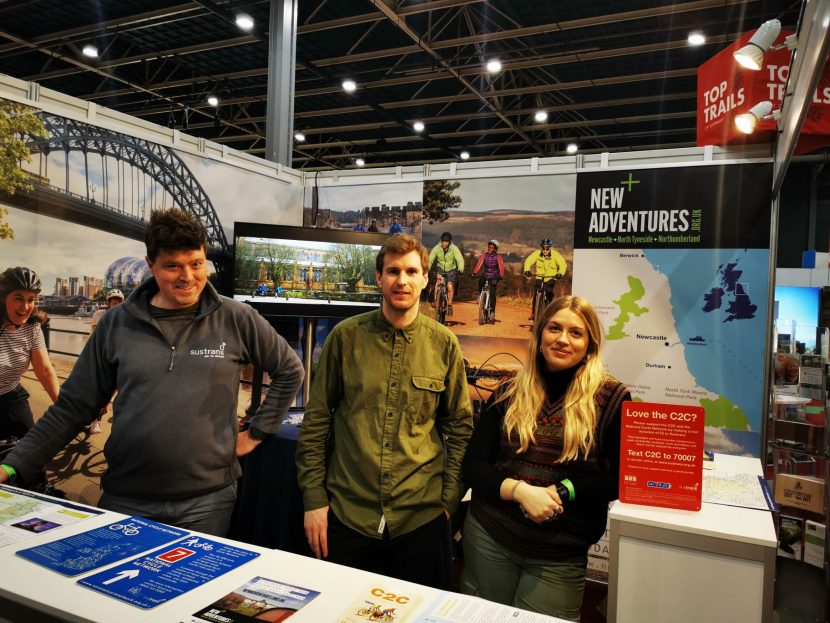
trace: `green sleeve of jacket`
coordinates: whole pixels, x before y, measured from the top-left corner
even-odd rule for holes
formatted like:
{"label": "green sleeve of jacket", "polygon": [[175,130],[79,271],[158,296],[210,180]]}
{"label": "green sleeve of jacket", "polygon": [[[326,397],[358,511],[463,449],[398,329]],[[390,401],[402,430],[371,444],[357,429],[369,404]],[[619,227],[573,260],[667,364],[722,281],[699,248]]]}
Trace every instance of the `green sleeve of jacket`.
{"label": "green sleeve of jacket", "polygon": [[341,341],[339,333],[336,328],[325,342],[315,374],[297,444],[295,459],[297,470],[298,484],[303,494],[303,504],[306,511],[324,507],[329,504],[328,495],[325,487],[326,477],[326,448],[334,411],[342,392],[341,359]]}
{"label": "green sleeve of jacket", "polygon": [[453,255],[455,259],[458,269],[459,273],[463,273],[464,269],[464,260],[463,256],[458,247],[454,245],[453,248]]}
{"label": "green sleeve of jacket", "polygon": [[524,272],[530,271],[532,266],[536,263],[541,254],[540,250],[536,250],[528,256],[524,263]]}
{"label": "green sleeve of jacket", "polygon": [[438,254],[438,250],[441,246],[439,245],[432,248],[429,255],[428,260],[428,272],[432,267]]}
{"label": "green sleeve of jacket", "polygon": [[557,273],[558,273],[564,276],[567,271],[567,264],[562,255],[556,251],[552,251],[552,256],[556,264]]}
{"label": "green sleeve of jacket", "polygon": [[461,484],[461,466],[468,440],[472,434],[472,410],[462,356],[457,340],[453,339],[451,343],[451,363],[445,381],[445,391],[440,398],[436,419],[436,426],[445,439],[446,461],[443,480],[442,505],[452,514],[458,506],[462,497]]}

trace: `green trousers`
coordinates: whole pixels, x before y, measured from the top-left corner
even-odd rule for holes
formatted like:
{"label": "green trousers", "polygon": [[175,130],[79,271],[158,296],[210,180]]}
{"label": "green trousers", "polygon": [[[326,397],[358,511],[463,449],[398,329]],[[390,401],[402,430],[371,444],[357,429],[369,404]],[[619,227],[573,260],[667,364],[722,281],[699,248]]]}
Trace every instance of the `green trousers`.
{"label": "green trousers", "polygon": [[579,621],[586,577],[587,555],[560,561],[530,558],[517,555],[496,542],[472,515],[468,513],[463,532],[464,568],[461,579],[460,588],[463,593],[480,597],[491,601],[572,621]]}

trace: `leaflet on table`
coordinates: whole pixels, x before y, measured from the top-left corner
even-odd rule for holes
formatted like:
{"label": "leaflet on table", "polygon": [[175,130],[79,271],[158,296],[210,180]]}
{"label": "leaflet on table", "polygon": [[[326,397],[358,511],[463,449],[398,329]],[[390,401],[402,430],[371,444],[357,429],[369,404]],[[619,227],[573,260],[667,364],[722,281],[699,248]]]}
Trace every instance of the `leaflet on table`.
{"label": "leaflet on table", "polygon": [[191,623],[209,622],[214,623],[244,623],[250,621],[281,621],[289,617],[320,594],[318,591],[308,589],[261,577],[255,578],[196,613],[190,619]]}
{"label": "leaflet on table", "polygon": [[153,608],[206,583],[234,569],[259,556],[258,553],[197,536],[190,536],[165,547],[77,581],[81,585],[143,609]]}
{"label": "leaflet on table", "polygon": [[129,517],[99,528],[31,548],[18,551],[17,555],[67,576],[76,576],[139,554],[185,536],[188,532],[138,517]]}
{"label": "leaflet on table", "polygon": [[393,580],[386,578],[378,578],[378,583],[369,586],[352,601],[350,606],[336,621],[340,623],[365,623],[369,621],[394,621],[394,623],[403,623],[411,619],[413,613],[417,611],[423,601],[423,596],[413,591],[416,586],[399,584]]}
{"label": "leaflet on table", "polygon": [[764,510],[778,510],[776,505],[766,482],[762,476],[754,474],[742,473],[733,473],[720,470],[716,470],[703,473],[703,502]]}
{"label": "leaflet on table", "polygon": [[561,621],[560,619],[507,606],[464,595],[444,593],[431,604],[424,613],[411,623],[477,623],[486,621],[488,623],[549,623]]}
{"label": "leaflet on table", "polygon": [[69,525],[103,513],[99,510],[91,509],[62,500],[47,497],[31,492],[0,484],[0,547],[32,537],[65,525]]}

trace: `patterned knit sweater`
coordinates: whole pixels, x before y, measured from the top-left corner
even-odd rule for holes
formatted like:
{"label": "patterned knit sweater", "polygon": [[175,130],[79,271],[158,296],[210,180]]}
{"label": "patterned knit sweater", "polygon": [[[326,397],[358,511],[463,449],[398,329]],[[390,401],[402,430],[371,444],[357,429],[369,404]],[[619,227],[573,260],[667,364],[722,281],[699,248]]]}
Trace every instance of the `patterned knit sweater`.
{"label": "patterned knit sweater", "polygon": [[[620,428],[621,404],[631,398],[627,388],[613,377],[607,377],[595,396],[599,417],[594,448],[586,458],[562,463],[555,462],[562,452],[563,432],[563,397],[576,371],[571,370],[545,375],[547,400],[537,418],[536,443],[523,453],[517,454],[518,442],[516,433],[510,441],[504,432],[503,419],[507,406],[506,402],[494,403],[507,387],[497,390],[487,403],[468,446],[462,469],[465,483],[473,488],[471,512],[492,538],[518,555],[537,559],[560,560],[586,555],[589,547],[601,537],[605,529],[608,503],[618,496]],[[547,486],[568,477],[574,485],[575,499],[564,503],[564,512],[557,520],[536,524],[523,516],[520,506],[516,502],[500,500],[500,488],[503,481],[507,477],[526,481],[535,486]]]}

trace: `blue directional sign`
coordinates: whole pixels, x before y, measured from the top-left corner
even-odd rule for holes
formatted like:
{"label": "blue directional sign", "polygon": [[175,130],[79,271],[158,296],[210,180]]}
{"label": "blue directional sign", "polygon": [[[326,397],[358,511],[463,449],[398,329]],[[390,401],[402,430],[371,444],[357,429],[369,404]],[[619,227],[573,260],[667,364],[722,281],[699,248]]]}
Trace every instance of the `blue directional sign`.
{"label": "blue directional sign", "polygon": [[190,536],[136,559],[79,580],[78,584],[139,607],[147,609],[155,607],[207,582],[257,557],[258,553],[195,536]]}
{"label": "blue directional sign", "polygon": [[76,576],[136,555],[185,536],[188,532],[138,517],[129,517],[111,524],[56,541],[18,551],[17,555],[67,576]]}

